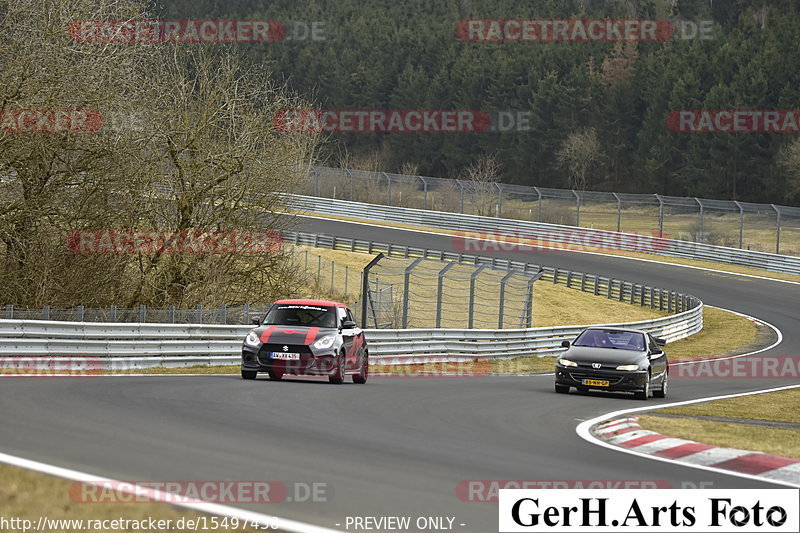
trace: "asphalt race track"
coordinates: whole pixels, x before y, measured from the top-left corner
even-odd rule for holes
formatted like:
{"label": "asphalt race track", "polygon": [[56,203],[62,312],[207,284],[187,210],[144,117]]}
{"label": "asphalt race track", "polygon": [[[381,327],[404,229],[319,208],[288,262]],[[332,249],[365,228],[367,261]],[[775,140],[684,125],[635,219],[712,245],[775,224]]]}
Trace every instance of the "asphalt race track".
{"label": "asphalt race track", "polygon": [[[326,483],[326,502],[240,505],[261,512],[344,530],[346,516],[411,516],[454,516],[454,530],[485,533],[497,530],[497,503],[462,502],[455,493],[461,480],[615,480],[660,480],[678,488],[713,484],[713,488],[766,488],[774,485],[636,457],[592,445],[576,436],[575,427],[580,421],[615,410],[647,405],[622,396],[553,393],[553,376],[457,378],[371,378],[367,385],[332,386],[319,379],[245,382],[235,376],[154,376],[130,377],[5,379],[0,387],[0,451],[120,480],[277,480],[287,485],[291,499],[293,483]],[[800,346],[796,314],[800,304],[800,286],[791,284],[610,257],[548,251],[513,255],[530,262],[594,273],[693,293],[706,303],[746,313],[773,324],[783,332],[784,342],[766,354],[796,355]],[[304,218],[297,230],[439,249],[451,249],[450,237]],[[668,400],[647,400],[653,404],[794,384],[792,379],[677,379],[672,381]]]}

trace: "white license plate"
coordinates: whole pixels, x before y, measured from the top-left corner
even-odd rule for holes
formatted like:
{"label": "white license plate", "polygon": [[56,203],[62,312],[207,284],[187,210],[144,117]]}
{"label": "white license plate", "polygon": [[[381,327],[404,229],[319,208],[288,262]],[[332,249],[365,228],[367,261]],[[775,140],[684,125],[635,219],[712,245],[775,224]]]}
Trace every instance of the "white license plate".
{"label": "white license plate", "polygon": [[271,352],[271,359],[290,360],[300,360],[300,353],[278,352]]}

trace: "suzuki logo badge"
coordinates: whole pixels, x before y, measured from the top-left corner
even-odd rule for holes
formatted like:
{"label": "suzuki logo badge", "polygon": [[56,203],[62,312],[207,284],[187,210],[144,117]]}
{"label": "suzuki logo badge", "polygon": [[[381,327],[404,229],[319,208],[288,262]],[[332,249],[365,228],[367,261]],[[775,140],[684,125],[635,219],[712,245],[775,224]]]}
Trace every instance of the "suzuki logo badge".
{"label": "suzuki logo badge", "polygon": [[596,369],[600,369],[601,368],[601,364],[599,363],[592,363],[592,368]]}
{"label": "suzuki logo badge", "polygon": [[282,348],[284,352],[288,351],[288,346],[284,345]]}

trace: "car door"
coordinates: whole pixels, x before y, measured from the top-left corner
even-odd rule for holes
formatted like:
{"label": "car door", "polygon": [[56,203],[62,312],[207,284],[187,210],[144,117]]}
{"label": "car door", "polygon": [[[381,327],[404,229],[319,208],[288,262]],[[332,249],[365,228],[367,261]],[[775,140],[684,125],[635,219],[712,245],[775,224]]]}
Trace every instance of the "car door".
{"label": "car door", "polygon": [[665,352],[658,346],[653,337],[649,334],[647,334],[647,341],[648,351],[652,372],[652,378],[656,381],[660,381],[665,371],[666,373],[666,362],[667,360]]}

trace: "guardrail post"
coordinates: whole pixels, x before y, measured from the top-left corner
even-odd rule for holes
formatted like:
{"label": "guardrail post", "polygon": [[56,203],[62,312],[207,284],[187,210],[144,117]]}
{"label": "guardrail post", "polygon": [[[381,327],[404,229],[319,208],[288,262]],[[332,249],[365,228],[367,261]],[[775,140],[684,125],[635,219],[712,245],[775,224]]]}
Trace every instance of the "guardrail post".
{"label": "guardrail post", "polygon": [[404,276],[403,304],[402,319],[402,329],[408,329],[408,311],[409,299],[410,277],[411,272],[423,259],[422,257],[418,257],[405,269]]}
{"label": "guardrail post", "polygon": [[512,270],[506,275],[501,279],[500,288],[500,297],[498,315],[498,329],[503,329],[504,308],[505,294],[505,290],[506,284],[508,279],[513,276],[516,272]]}
{"label": "guardrail post", "polygon": [[468,317],[468,328],[471,329],[473,328],[474,320],[474,311],[475,289],[475,283],[476,277],[487,267],[484,265],[480,265],[471,273],[470,278],[469,300]]}
{"label": "guardrail post", "polygon": [[444,276],[448,270],[457,264],[455,261],[449,263],[443,268],[439,271],[438,276],[437,292],[436,315],[436,328],[440,328],[441,326],[442,305],[443,295],[443,282]]}
{"label": "guardrail post", "polygon": [[608,282],[607,293],[607,299],[611,299],[612,297],[613,283],[613,278],[609,278]]}
{"label": "guardrail post", "polygon": [[586,278],[586,274],[582,272],[580,278],[581,282],[580,287],[581,292],[586,292],[585,290]]}
{"label": "guardrail post", "polygon": [[146,305],[140,305],[139,308],[139,322],[142,323],[146,322]]}
{"label": "guardrail post", "polygon": [[568,270],[567,275],[566,286],[567,288],[571,288],[572,274],[574,273],[570,270]]}
{"label": "guardrail post", "polygon": [[650,308],[654,310],[655,305],[654,300],[654,289],[653,287],[649,287],[649,298]]}
{"label": "guardrail post", "polygon": [[[379,253],[376,257],[371,260],[364,268],[362,272],[361,316],[361,323],[364,328],[367,324],[367,306],[369,287],[369,273],[372,267],[378,263],[384,256],[384,253]],[[370,253],[372,248],[372,241],[370,241]]]}
{"label": "guardrail post", "polygon": [[554,285],[558,284],[559,269],[557,266],[555,269],[554,267],[553,278],[553,283]]}
{"label": "guardrail post", "polygon": [[631,283],[630,299],[630,303],[631,305],[635,304],[635,297],[637,285],[633,283]]}
{"label": "guardrail post", "polygon": [[600,281],[599,280],[599,276],[595,275],[593,275],[594,286],[593,289],[593,293],[595,296],[599,295],[599,285]]}

